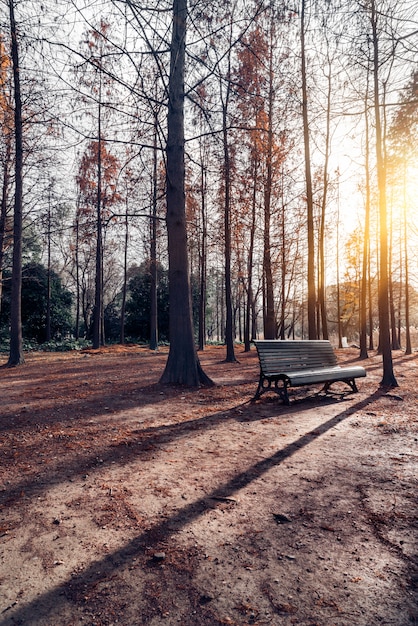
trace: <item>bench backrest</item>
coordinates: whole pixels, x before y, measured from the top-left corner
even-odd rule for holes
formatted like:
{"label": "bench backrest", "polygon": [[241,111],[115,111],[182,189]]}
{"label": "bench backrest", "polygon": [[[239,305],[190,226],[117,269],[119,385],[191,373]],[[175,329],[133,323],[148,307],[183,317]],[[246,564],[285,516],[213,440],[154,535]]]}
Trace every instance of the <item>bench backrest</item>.
{"label": "bench backrest", "polygon": [[335,353],[329,341],[325,340],[256,340],[253,342],[256,346],[262,371],[265,375],[288,371],[295,371],[309,369],[315,369],[329,367],[334,367],[338,365]]}

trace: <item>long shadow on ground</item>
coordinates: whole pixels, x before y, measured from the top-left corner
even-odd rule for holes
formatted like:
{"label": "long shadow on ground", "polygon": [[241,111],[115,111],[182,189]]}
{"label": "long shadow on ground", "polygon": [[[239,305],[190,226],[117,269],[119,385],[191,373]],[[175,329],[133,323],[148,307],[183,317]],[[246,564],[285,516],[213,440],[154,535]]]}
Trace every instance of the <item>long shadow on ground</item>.
{"label": "long shadow on ground", "polygon": [[[189,524],[203,514],[210,506],[209,502],[211,498],[225,498],[233,496],[237,491],[247,486],[321,436],[357,412],[366,408],[383,394],[379,390],[368,397],[341,412],[269,457],[258,462],[212,491],[212,493],[189,504],[180,509],[176,513],[135,538],[120,549],[94,563],[59,586],[44,594],[25,606],[13,611],[1,624],[30,624],[36,619],[38,623],[53,624],[53,617],[57,615],[65,599],[73,596],[72,590],[88,585],[93,585],[104,577],[110,578],[118,569],[130,564],[134,558],[143,553],[144,549],[154,546]],[[165,441],[193,427],[189,424],[179,424],[178,430],[172,427],[163,428],[160,437]],[[213,418],[208,418],[205,422],[213,423]],[[199,427],[197,419],[195,427]]]}

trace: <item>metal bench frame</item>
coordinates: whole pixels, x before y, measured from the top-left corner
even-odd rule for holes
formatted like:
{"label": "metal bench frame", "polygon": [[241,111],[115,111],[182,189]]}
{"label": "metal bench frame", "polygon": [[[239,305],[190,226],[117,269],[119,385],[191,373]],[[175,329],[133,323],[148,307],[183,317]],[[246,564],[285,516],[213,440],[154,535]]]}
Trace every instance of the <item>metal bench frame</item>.
{"label": "metal bench frame", "polygon": [[325,340],[254,340],[258,354],[260,366],[260,376],[257,390],[253,400],[257,400],[265,392],[272,391],[278,394],[286,405],[289,405],[288,388],[318,383],[325,383],[321,391],[327,393],[333,382],[343,382],[349,385],[353,393],[358,391],[355,379],[366,376],[366,370],[361,366],[339,367],[336,355],[329,341]]}

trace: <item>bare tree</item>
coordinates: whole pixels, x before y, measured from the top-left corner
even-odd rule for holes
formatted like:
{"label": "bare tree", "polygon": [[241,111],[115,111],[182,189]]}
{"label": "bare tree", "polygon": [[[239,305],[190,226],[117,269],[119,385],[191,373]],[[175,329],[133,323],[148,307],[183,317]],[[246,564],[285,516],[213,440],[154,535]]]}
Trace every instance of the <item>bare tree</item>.
{"label": "bare tree", "polygon": [[184,91],[185,53],[187,22],[187,0],[173,0],[172,37],[170,51],[169,97],[167,118],[168,132],[166,153],[167,161],[167,213],[166,217],[168,237],[169,266],[170,330],[170,349],[165,369],[159,382],[195,386],[212,384],[211,380],[204,372],[200,364],[194,343],[187,238],[185,196],[184,115]]}
{"label": "bare tree", "polygon": [[23,348],[21,306],[22,274],[22,235],[23,213],[23,134],[22,111],[18,35],[15,17],[15,0],[8,0],[10,20],[11,46],[11,55],[13,72],[14,94],[14,125],[15,147],[15,187],[13,233],[13,263],[12,272],[11,295],[10,340],[9,366],[16,366],[24,363]]}
{"label": "bare tree", "polygon": [[379,292],[378,296],[379,308],[379,330],[380,348],[383,360],[383,373],[381,385],[387,387],[394,387],[398,386],[394,373],[392,355],[390,332],[389,299],[388,252],[388,236],[386,190],[386,171],[384,157],[383,137],[380,104],[379,71],[380,67],[378,21],[379,14],[375,0],[371,0],[370,9],[370,20],[372,32],[373,60],[373,87],[376,142],[376,156],[379,203],[380,248],[379,267]]}
{"label": "bare tree", "polygon": [[301,64],[302,98],[303,132],[304,140],[305,170],[306,195],[307,215],[308,250],[307,269],[308,297],[308,335],[309,339],[317,339],[316,318],[315,312],[316,308],[315,267],[314,217],[313,188],[312,183],[311,164],[310,135],[308,111],[307,65],[307,56],[305,42],[306,16],[306,0],[302,0],[301,7],[300,35],[301,39]]}
{"label": "bare tree", "polygon": [[[231,158],[231,149],[228,134],[228,111],[232,89],[231,80],[231,47],[229,47],[228,62],[228,67],[226,79],[226,90],[224,94],[221,93],[222,107],[222,134],[223,156],[224,208],[224,251],[225,273],[225,295],[226,317],[225,331],[226,359],[227,362],[235,362],[236,360],[234,349],[234,330],[232,300],[231,267],[232,237],[231,232],[231,209],[232,205],[231,188],[232,167]],[[222,93],[222,86],[224,81],[220,81]]]}
{"label": "bare tree", "polygon": [[401,180],[402,214],[401,244],[403,253],[404,273],[404,291],[405,327],[406,339],[405,354],[412,354],[412,348],[410,322],[410,283],[409,250],[410,226],[408,218],[408,180],[412,174],[408,171],[408,163],[416,148],[416,131],[418,127],[418,107],[417,103],[418,85],[418,72],[415,70],[396,108],[389,132],[389,139],[391,151],[391,162],[395,169],[400,168],[402,173]]}
{"label": "bare tree", "polygon": [[[365,217],[363,241],[362,268],[360,295],[360,359],[368,359],[367,342],[367,300],[368,282],[370,282],[369,271],[370,241],[370,217],[371,201],[370,197],[371,193],[370,186],[370,136],[368,107],[369,103],[369,76],[367,75],[366,91],[364,103],[365,136]],[[370,327],[370,335],[374,330]]]}
{"label": "bare tree", "polygon": [[3,269],[5,253],[9,244],[10,235],[9,230],[9,196],[12,182],[13,154],[12,146],[13,140],[13,110],[11,102],[11,96],[10,75],[11,63],[9,53],[8,55],[3,41],[0,35],[0,122],[2,141],[2,145],[0,154],[1,170],[1,195],[0,218],[0,309],[1,311],[3,280]]}

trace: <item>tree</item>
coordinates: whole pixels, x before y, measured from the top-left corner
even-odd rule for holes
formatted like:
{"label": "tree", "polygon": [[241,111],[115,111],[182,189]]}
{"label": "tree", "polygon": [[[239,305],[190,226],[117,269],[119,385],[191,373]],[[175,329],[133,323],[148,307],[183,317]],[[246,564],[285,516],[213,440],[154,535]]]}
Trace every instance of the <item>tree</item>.
{"label": "tree", "polygon": [[[104,339],[102,334],[103,306],[103,244],[105,225],[106,221],[110,219],[112,207],[118,203],[120,198],[116,188],[117,175],[119,171],[119,162],[116,156],[112,154],[103,138],[99,141],[91,141],[81,159],[79,170],[76,180],[79,190],[79,204],[77,208],[76,225],[76,253],[78,264],[80,260],[80,245],[82,244],[90,248],[94,239],[95,245],[94,255],[95,261],[95,289],[92,328],[93,347],[98,348]],[[91,255],[87,258],[91,262]]]}
{"label": "tree", "polygon": [[267,92],[267,104],[265,138],[264,142],[265,150],[266,172],[264,188],[264,219],[263,250],[263,267],[265,286],[264,335],[266,339],[276,339],[277,329],[274,299],[274,287],[272,261],[271,225],[272,209],[273,179],[274,174],[275,158],[274,141],[273,130],[274,89],[273,76],[273,50],[274,30],[272,24],[270,27],[270,39],[268,48],[266,61],[268,65]]}
{"label": "tree", "polygon": [[158,264],[157,260],[158,208],[158,185],[159,179],[158,175],[159,171],[158,146],[158,115],[159,111],[158,109],[154,111],[153,145],[152,164],[152,204],[150,218],[150,280],[150,298],[151,302],[150,311],[150,327],[149,344],[151,350],[157,350],[158,346],[158,287],[157,282]]}
{"label": "tree", "polygon": [[[95,169],[94,184],[92,178],[89,185],[94,187],[94,205],[90,197],[91,206],[95,206],[95,220],[96,224],[95,235],[96,242],[95,259],[95,289],[92,324],[92,338],[93,348],[98,348],[104,341],[103,312],[104,307],[103,294],[103,271],[104,217],[106,210],[106,204],[114,204],[120,199],[114,188],[114,182],[109,192],[109,180],[104,179],[105,174],[103,159],[105,155],[110,155],[105,146],[106,138],[106,131],[104,127],[105,113],[105,99],[111,95],[110,85],[112,81],[110,74],[114,68],[108,66],[111,46],[109,42],[110,24],[102,18],[97,27],[85,32],[85,44],[87,48],[87,58],[83,68],[84,72],[80,77],[81,84],[86,86],[90,93],[83,97],[93,103],[93,116],[95,123],[95,141],[90,142],[89,167]],[[113,167],[117,163],[117,159],[113,157]],[[109,172],[109,164],[107,164],[107,175]]]}
{"label": "tree", "polygon": [[386,193],[386,172],[384,144],[384,137],[382,129],[379,76],[380,66],[378,21],[379,15],[375,0],[371,0],[370,11],[370,20],[372,33],[373,59],[373,95],[376,141],[376,156],[379,212],[380,242],[379,273],[379,330],[380,348],[383,360],[383,373],[381,385],[385,387],[394,387],[398,386],[394,373],[392,356],[389,320],[389,312],[388,237]]}
{"label": "tree", "polygon": [[255,338],[255,317],[256,299],[256,290],[252,288],[257,278],[257,260],[259,253],[262,285],[263,333],[265,338],[285,337],[286,327],[286,308],[289,292],[289,279],[294,267],[291,259],[292,239],[285,226],[294,220],[288,214],[289,205],[286,200],[287,183],[285,161],[289,156],[291,144],[288,131],[288,96],[292,93],[287,76],[289,53],[287,45],[278,28],[289,29],[289,20],[285,11],[276,11],[271,7],[258,17],[248,34],[241,39],[237,55],[238,63],[235,80],[238,90],[237,105],[239,113],[238,122],[240,126],[239,145],[246,148],[246,154],[241,152],[238,162],[244,163],[244,169],[238,173],[241,187],[237,221],[240,225],[237,234],[239,239],[242,257],[247,255],[246,263],[241,263],[243,270],[242,282],[246,295],[244,334],[245,349],[250,350],[250,332]]}
{"label": "tree", "polygon": [[308,301],[308,335],[309,339],[316,339],[317,335],[315,309],[316,310],[315,266],[314,218],[313,188],[312,183],[311,162],[310,135],[308,109],[307,64],[307,55],[305,43],[306,21],[306,0],[302,0],[301,9],[301,21],[300,25],[301,33],[301,70],[302,92],[302,106],[304,149],[306,194],[308,250],[307,267]]}
{"label": "tree", "polygon": [[328,24],[325,22],[326,50],[326,69],[324,70],[326,82],[326,122],[323,173],[322,180],[322,193],[319,222],[318,247],[318,304],[319,310],[318,337],[320,337],[322,328],[322,339],[329,340],[327,318],[326,295],[326,273],[325,250],[325,241],[327,210],[329,187],[329,166],[331,146],[331,106],[333,94],[333,57],[330,53],[330,46],[327,34]]}
{"label": "tree", "polygon": [[402,213],[403,230],[401,234],[401,240],[403,244],[405,287],[405,319],[406,341],[405,354],[412,354],[412,348],[410,322],[410,289],[409,266],[409,236],[410,228],[408,222],[408,179],[413,175],[411,171],[410,162],[414,162],[416,135],[418,124],[418,107],[417,103],[418,85],[418,72],[414,70],[410,79],[395,111],[388,133],[391,153],[391,165],[395,170],[400,169],[402,173],[401,177],[402,185],[400,194],[403,206]]}
{"label": "tree", "polygon": [[120,316],[119,340],[121,344],[125,344],[125,330],[126,308],[128,285],[128,256],[129,234],[129,199],[133,190],[132,172],[129,167],[125,170],[123,179],[125,192],[125,207],[124,224],[123,247],[123,271],[122,292]]}
{"label": "tree", "polygon": [[236,362],[234,346],[234,335],[235,337],[233,318],[232,291],[231,277],[232,265],[231,257],[232,247],[231,221],[232,203],[232,151],[228,131],[228,119],[229,109],[232,91],[231,76],[231,39],[228,48],[226,73],[219,82],[222,117],[222,137],[223,159],[223,181],[224,201],[223,212],[224,234],[224,266],[225,288],[225,304],[226,314],[225,333],[226,355],[226,362]]}
{"label": "tree", "polygon": [[206,311],[207,289],[207,241],[208,237],[207,212],[207,201],[206,203],[208,185],[207,181],[208,177],[207,172],[207,167],[205,161],[205,146],[202,142],[200,152],[200,230],[199,263],[199,316],[198,339],[198,344],[199,350],[203,350],[206,342]]}
{"label": "tree", "polygon": [[[370,251],[370,223],[371,201],[370,197],[371,193],[370,186],[370,136],[368,107],[369,93],[369,75],[367,79],[366,93],[364,103],[365,137],[365,212],[364,234],[363,241],[362,264],[361,289],[360,302],[360,358],[364,359],[368,358],[367,343],[367,308],[366,304],[367,300],[368,278],[370,283],[369,269]],[[369,332],[372,340],[373,330],[370,326]],[[371,304],[369,301],[369,306],[371,309]]]}
{"label": "tree", "polygon": [[11,283],[12,287],[11,294],[10,341],[10,349],[8,366],[16,366],[24,363],[22,332],[21,296],[22,284],[22,235],[23,213],[23,133],[22,110],[18,35],[15,17],[15,0],[8,0],[9,8],[11,40],[11,56],[13,71],[14,97],[14,128],[15,150],[15,175],[13,233],[13,263]]}
{"label": "tree", "polygon": [[11,184],[11,171],[13,163],[12,142],[13,144],[13,110],[11,102],[10,67],[11,66],[10,57],[7,53],[2,37],[0,35],[0,123],[2,139],[0,151],[1,167],[1,196],[0,219],[0,310],[1,306],[3,281],[3,273],[5,256],[5,252],[9,244],[10,237],[9,210],[9,196]]}
{"label": "tree", "polygon": [[188,240],[189,244],[190,268],[193,293],[193,276],[195,275],[199,285],[198,292],[198,300],[197,317],[198,321],[197,336],[198,350],[203,351],[206,344],[207,284],[208,244],[208,229],[209,181],[210,177],[208,172],[211,161],[211,138],[206,135],[205,114],[205,109],[207,94],[205,89],[202,87],[197,90],[197,104],[195,108],[195,115],[193,122],[199,129],[198,149],[196,163],[196,171],[190,172],[186,192],[186,205],[187,217],[190,227]]}
{"label": "tree", "polygon": [[[274,290],[272,251],[272,210],[274,198],[273,183],[280,159],[280,151],[276,141],[273,127],[274,97],[275,88],[274,73],[275,30],[273,17],[267,17],[269,36],[266,35],[260,25],[256,26],[243,41],[243,47],[238,56],[240,61],[239,74],[240,99],[238,106],[249,122],[255,127],[251,132],[252,149],[251,158],[254,177],[254,192],[256,195],[262,185],[263,222],[262,226],[263,240],[262,246],[263,264],[263,330],[265,339],[275,339],[277,331]],[[253,196],[252,221],[249,252],[253,257],[253,248],[255,199]],[[249,267],[249,293],[251,293],[252,271]],[[247,304],[247,325],[248,323],[248,302]]]}
{"label": "tree", "polygon": [[169,98],[167,120],[168,132],[166,152],[167,166],[166,192],[167,196],[167,212],[166,216],[168,239],[169,269],[170,326],[170,349],[165,369],[159,382],[196,386],[213,383],[201,367],[194,343],[192,318],[191,292],[188,259],[185,196],[184,113],[184,88],[187,0],[173,0],[172,36],[170,50]]}

